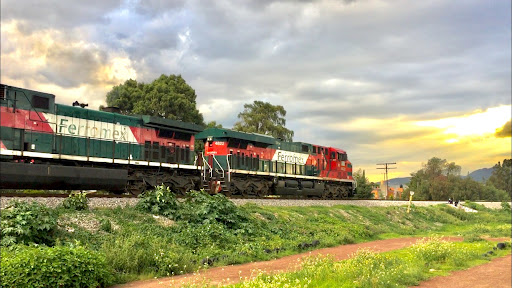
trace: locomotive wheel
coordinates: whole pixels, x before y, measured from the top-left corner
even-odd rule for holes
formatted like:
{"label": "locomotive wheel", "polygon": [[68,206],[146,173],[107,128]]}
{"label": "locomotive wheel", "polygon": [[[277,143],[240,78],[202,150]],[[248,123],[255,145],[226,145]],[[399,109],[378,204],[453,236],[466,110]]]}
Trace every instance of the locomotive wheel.
{"label": "locomotive wheel", "polygon": [[242,190],[241,193],[243,198],[249,198],[247,197],[251,194],[253,194],[252,187],[253,186],[247,186],[246,189]]}
{"label": "locomotive wheel", "polygon": [[129,194],[137,196],[141,194],[145,191],[147,190],[147,186],[145,182],[143,181],[134,181],[127,186],[125,190]]}

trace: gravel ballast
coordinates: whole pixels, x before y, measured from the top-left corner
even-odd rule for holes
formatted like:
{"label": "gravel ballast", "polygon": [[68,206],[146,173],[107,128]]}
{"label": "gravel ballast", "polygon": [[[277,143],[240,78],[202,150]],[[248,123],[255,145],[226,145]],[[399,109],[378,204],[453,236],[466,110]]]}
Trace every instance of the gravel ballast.
{"label": "gravel ballast", "polygon": [[[247,203],[253,203],[260,206],[322,206],[349,205],[372,207],[397,206],[408,205],[408,201],[392,200],[313,200],[281,199],[231,199],[237,205],[243,205]],[[134,206],[138,200],[137,198],[89,198],[89,208],[112,208],[130,206]],[[10,200],[30,201],[36,201],[44,204],[50,207],[56,207],[62,202],[64,198],[57,198],[53,197],[49,198],[31,197],[0,197],[0,208],[4,208]],[[446,201],[413,201],[412,203],[416,206],[426,206],[442,204],[446,204]],[[501,202],[475,202],[481,204],[488,208],[495,209],[501,209]]]}

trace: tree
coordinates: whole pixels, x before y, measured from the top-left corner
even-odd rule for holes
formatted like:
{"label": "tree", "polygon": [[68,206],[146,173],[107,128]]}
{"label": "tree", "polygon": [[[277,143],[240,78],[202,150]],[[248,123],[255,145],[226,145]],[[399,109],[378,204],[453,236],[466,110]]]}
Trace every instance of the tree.
{"label": "tree", "polygon": [[[496,164],[493,174],[497,178],[490,177],[487,186],[468,177],[464,178],[460,176],[461,167],[453,162],[449,163],[444,159],[433,157],[427,163],[423,165],[423,168],[411,174],[412,177],[409,184],[408,192],[415,191],[414,198],[420,200],[446,200],[449,198],[456,200],[468,200],[509,201],[511,197],[506,192],[511,190],[502,190],[496,186],[507,188],[507,186],[499,186],[506,183],[510,186],[510,166],[512,166],[512,160],[504,160],[504,165]],[[509,180],[502,181],[497,179],[505,179],[508,177]]]}
{"label": "tree", "polygon": [[360,169],[357,172],[353,173],[353,177],[356,182],[357,182],[357,186],[355,194],[355,198],[364,199],[372,199],[375,197],[372,193],[372,186],[368,179],[365,175],[365,171]]}
{"label": "tree", "polygon": [[487,185],[489,185],[507,192],[510,193],[512,192],[512,159],[504,159],[502,165],[499,161],[495,166],[494,165],[492,174],[487,181]]}
{"label": "tree", "polygon": [[453,184],[457,182],[460,176],[461,167],[453,162],[449,163],[444,159],[433,157],[426,162],[428,163],[423,165],[423,168],[411,174],[412,177],[409,184],[409,190],[415,191],[414,198],[421,200],[446,200],[451,197],[453,197]]}
{"label": "tree", "polygon": [[122,114],[138,114],[154,116],[198,124],[204,125],[203,117],[196,107],[196,97],[195,90],[191,88],[180,75],[162,75],[149,84],[139,83],[131,79],[126,81],[124,84],[116,86],[108,93],[106,98],[108,106],[115,106],[120,108]]}
{"label": "tree", "polygon": [[251,104],[244,104],[244,111],[238,114],[239,121],[235,123],[233,130],[244,132],[264,134],[268,135],[288,141],[292,141],[294,132],[284,127],[286,123],[285,117],[286,115],[286,111],[282,105],[273,105],[269,103],[261,101],[255,101]]}
{"label": "tree", "polygon": [[125,81],[125,83],[117,86],[114,86],[112,90],[107,93],[106,98],[107,105],[117,107],[120,109],[121,114],[126,114],[128,115],[133,114],[134,106],[135,104],[143,99],[143,95],[144,83],[137,83],[137,80],[130,79]]}

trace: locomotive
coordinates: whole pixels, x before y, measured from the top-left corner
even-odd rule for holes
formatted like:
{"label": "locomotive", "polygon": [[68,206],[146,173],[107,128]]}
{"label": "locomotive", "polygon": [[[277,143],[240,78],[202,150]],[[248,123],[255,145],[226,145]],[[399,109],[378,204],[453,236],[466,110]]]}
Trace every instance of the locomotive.
{"label": "locomotive", "polygon": [[[265,135],[214,128],[203,130],[202,126],[191,123],[144,115],[120,115],[115,107],[108,107],[100,111],[85,109],[86,105],[75,102],[72,106],[54,103],[56,95],[0,84],[0,189],[82,189],[87,190],[96,189],[137,194],[161,184],[168,186],[176,193],[183,194],[192,189],[204,189],[210,193],[220,193],[245,197],[262,197],[270,195],[286,195],[335,199],[351,197],[356,185],[352,175],[352,166],[344,150],[301,142],[288,142]],[[193,151],[196,139],[204,142],[204,152]]]}

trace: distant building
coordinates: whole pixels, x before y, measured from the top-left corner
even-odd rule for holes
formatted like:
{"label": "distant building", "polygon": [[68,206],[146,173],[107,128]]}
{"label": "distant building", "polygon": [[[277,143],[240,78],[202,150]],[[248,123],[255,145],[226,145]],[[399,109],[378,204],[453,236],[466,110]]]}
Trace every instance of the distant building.
{"label": "distant building", "polygon": [[382,180],[379,186],[376,185],[372,186],[372,194],[374,195],[374,199],[401,199],[404,190],[403,185],[399,185],[393,186],[390,185],[387,190],[386,192],[386,182]]}

